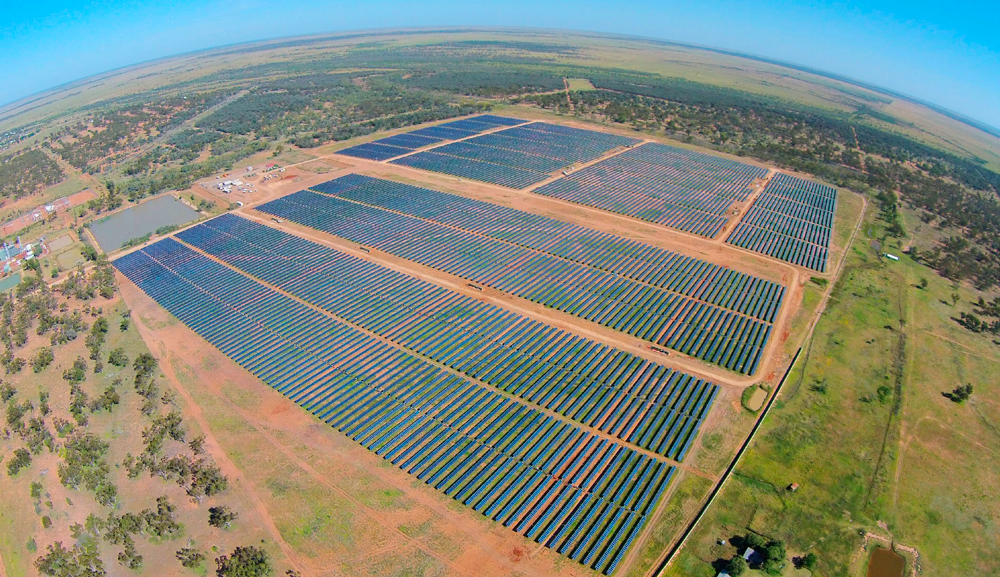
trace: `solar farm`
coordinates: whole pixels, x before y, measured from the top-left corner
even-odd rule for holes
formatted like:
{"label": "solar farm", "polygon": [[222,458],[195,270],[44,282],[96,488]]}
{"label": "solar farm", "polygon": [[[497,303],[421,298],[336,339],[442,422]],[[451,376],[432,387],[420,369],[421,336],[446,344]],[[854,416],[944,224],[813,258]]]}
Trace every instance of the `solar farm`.
{"label": "solar farm", "polygon": [[436,489],[512,529],[608,575],[612,572],[668,484],[674,469],[665,462],[607,440],[443,370],[415,356],[388,345],[219,264],[169,238],[115,261],[118,269],[173,314],[259,378],[358,443]]}
{"label": "solar farm", "polygon": [[[742,306],[746,295],[729,292],[727,297],[725,283],[715,289],[723,294],[724,307],[700,301],[683,294],[650,285],[508,242],[430,222],[408,215],[345,200],[337,196],[310,191],[302,191],[257,207],[260,211],[323,231],[547,306],[745,374],[755,373],[771,333],[771,324],[758,317],[770,315],[779,305],[781,290],[767,290],[762,284],[748,300],[749,314],[742,314],[729,307]],[[707,279],[699,275],[683,286],[697,286]],[[332,192],[336,184],[322,188]]]}
{"label": "solar farm", "polygon": [[[661,518],[686,475],[715,478],[697,458],[707,430],[732,426],[726,413],[745,387],[773,377],[800,293],[798,268],[829,270],[837,190],[755,165],[609,132],[488,114],[411,130],[334,152],[359,162],[338,179],[314,174],[295,188],[143,245],[113,261],[120,274],[200,337],[275,392],[426,491],[490,522],[539,551],[548,550],[602,575],[621,574],[651,531],[679,531]],[[610,226],[611,221],[633,223],[647,234]],[[537,206],[564,208],[540,215]]]}
{"label": "solar farm", "polygon": [[430,145],[453,140],[457,140],[502,127],[515,126],[527,122],[522,120],[493,115],[483,115],[472,118],[459,120],[420,129],[412,132],[399,134],[340,150],[338,154],[373,160],[384,160],[396,157]]}
{"label": "solar farm", "polygon": [[711,238],[718,234],[726,222],[725,215],[733,203],[747,201],[752,181],[768,175],[766,169],[678,148],[657,144],[646,144],[590,166],[537,189],[537,193],[653,222]]}
{"label": "solar farm", "polygon": [[548,179],[552,173],[577,163],[592,160],[613,149],[636,144],[638,140],[599,132],[537,122],[453,143],[391,161],[393,163],[521,189]]}
{"label": "solar farm", "polygon": [[808,268],[823,272],[827,270],[829,246],[836,205],[837,192],[834,188],[784,174],[779,174],[773,178],[750,210],[726,241],[729,243]]}

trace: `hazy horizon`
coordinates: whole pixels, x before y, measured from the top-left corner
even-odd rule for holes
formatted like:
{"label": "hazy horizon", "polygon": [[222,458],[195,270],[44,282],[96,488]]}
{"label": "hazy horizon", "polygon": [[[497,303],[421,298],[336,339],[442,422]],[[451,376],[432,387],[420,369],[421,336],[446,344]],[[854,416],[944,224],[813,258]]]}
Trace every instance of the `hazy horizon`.
{"label": "hazy horizon", "polygon": [[[1000,129],[1000,58],[996,58],[999,41],[989,33],[988,18],[963,16],[930,3],[885,2],[864,7],[829,3],[818,8],[778,3],[753,9],[708,4],[701,6],[646,6],[641,2],[616,10],[584,2],[571,3],[553,2],[527,10],[515,9],[522,3],[475,7],[437,0],[418,9],[401,2],[368,3],[364,7],[299,0],[275,8],[255,0],[242,1],[219,0],[208,2],[181,1],[169,6],[156,1],[119,9],[105,2],[51,2],[44,6],[16,6],[0,29],[0,48],[8,57],[7,73],[14,76],[0,86],[0,107],[93,76],[155,60],[232,45],[287,38],[395,28],[459,27],[542,28],[588,33],[622,34],[736,52],[841,76],[936,105]],[[763,26],[788,34],[759,35]],[[265,17],[279,9],[286,16],[280,19]],[[68,45],[72,46],[73,59],[62,58]],[[907,9],[897,15],[883,10],[890,8]],[[576,8],[568,12],[559,10],[563,6]]]}

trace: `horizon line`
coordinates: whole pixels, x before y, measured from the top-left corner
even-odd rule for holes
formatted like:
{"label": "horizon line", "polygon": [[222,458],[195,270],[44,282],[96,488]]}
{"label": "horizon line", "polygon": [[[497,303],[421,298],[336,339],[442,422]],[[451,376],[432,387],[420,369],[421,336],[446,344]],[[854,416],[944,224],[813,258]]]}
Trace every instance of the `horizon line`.
{"label": "horizon line", "polygon": [[0,122],[11,119],[27,111],[15,112],[15,109],[37,100],[45,95],[67,89],[100,78],[120,74],[130,70],[177,58],[210,53],[218,50],[269,44],[296,39],[306,40],[335,39],[343,37],[373,35],[386,35],[393,32],[429,33],[434,32],[456,33],[466,31],[483,31],[504,32],[525,31],[569,33],[579,35],[629,39],[709,51],[770,64],[834,80],[920,105],[956,121],[1000,139],[1000,127],[933,102],[843,74],[789,61],[727,48],[673,40],[662,37],[636,35],[602,31],[565,28],[492,26],[479,25],[457,26],[396,27],[334,30],[322,33],[268,37],[174,53],[109,69],[68,81],[0,104]]}

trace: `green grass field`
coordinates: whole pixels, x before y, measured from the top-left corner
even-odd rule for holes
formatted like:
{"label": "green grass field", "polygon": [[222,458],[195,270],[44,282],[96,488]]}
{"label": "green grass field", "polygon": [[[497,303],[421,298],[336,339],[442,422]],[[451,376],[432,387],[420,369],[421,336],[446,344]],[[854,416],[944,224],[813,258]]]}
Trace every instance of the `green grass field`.
{"label": "green grass field", "polygon": [[[755,440],[718,498],[669,570],[668,575],[715,575],[712,564],[731,557],[737,550],[717,543],[751,531],[786,542],[790,556],[814,552],[819,558],[818,575],[862,575],[861,534],[868,530],[919,550],[923,574],[944,575],[988,574],[997,567],[992,551],[1000,544],[1000,504],[988,497],[1000,474],[1000,431],[996,428],[999,351],[987,338],[969,333],[952,320],[973,294],[904,256],[897,262],[879,259],[862,233],[851,248],[845,270],[832,295],[832,299]],[[959,406],[941,394],[969,381],[977,388],[972,400]],[[882,225],[870,216],[863,229],[879,232]],[[801,485],[794,493],[786,489],[792,482]],[[953,306],[951,292],[964,297]],[[918,288],[922,278],[928,279],[927,289]]]}
{"label": "green grass field", "polygon": [[569,90],[574,91],[580,91],[595,90],[594,86],[589,79],[581,78],[571,78],[567,79]]}

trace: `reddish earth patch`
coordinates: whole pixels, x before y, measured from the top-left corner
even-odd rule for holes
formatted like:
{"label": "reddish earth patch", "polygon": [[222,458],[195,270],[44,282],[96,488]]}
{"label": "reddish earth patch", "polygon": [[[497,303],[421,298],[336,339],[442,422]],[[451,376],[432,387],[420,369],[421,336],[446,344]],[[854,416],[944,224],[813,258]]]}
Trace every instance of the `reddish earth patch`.
{"label": "reddish earth patch", "polygon": [[[355,504],[354,515],[380,526],[392,537],[392,551],[412,550],[441,563],[447,574],[475,576],[528,575],[584,575],[593,573],[579,564],[562,562],[559,555],[546,549],[536,556],[526,555],[531,542],[422,484],[321,422],[256,378],[174,318],[120,274],[118,278],[123,296],[134,312],[132,317],[153,354],[158,357],[166,379],[190,401],[199,395],[185,389],[197,388],[223,402],[230,417],[244,419],[250,427],[247,433],[266,437],[275,457],[281,456],[295,464],[289,475],[303,475]],[[241,447],[210,443],[223,454],[217,461],[255,495],[256,507],[274,536],[274,506],[265,480],[237,468],[224,454],[229,451],[239,451]],[[375,508],[357,501],[354,494],[359,484],[375,483],[403,494],[409,508]],[[302,562],[304,572],[311,568],[318,574],[324,572],[278,535],[277,540],[287,555]],[[384,556],[386,543],[358,543],[358,557],[375,560]],[[402,531],[400,527],[412,525],[418,519],[429,525],[419,536]],[[232,401],[245,394],[258,399],[255,406],[247,409]],[[171,367],[179,363],[190,373],[184,385]],[[199,419],[207,434],[211,432],[210,424]],[[337,563],[339,559],[323,556],[324,562]]]}

